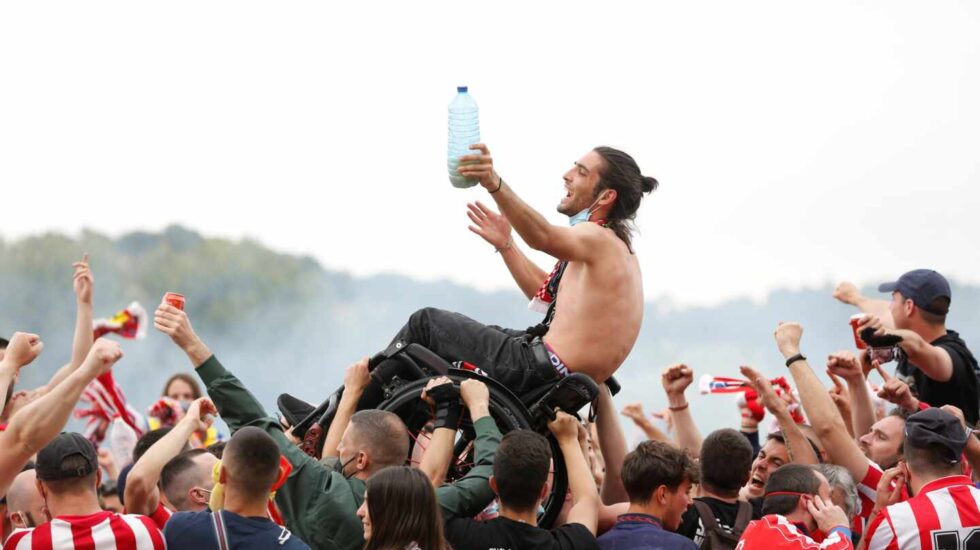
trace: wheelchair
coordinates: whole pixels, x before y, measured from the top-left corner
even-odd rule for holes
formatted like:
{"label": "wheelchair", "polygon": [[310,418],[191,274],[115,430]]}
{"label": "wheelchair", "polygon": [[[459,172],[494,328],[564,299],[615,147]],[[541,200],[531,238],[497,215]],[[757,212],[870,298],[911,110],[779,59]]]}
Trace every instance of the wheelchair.
{"label": "wheelchair", "polygon": [[[436,376],[446,376],[457,386],[466,379],[476,379],[487,385],[490,397],[489,410],[502,435],[517,429],[533,430],[547,437],[551,446],[553,461],[553,472],[550,491],[539,514],[539,526],[550,528],[564,505],[568,484],[564,460],[557,442],[547,428],[547,423],[553,419],[555,407],[573,415],[596,398],[599,388],[595,381],[582,373],[574,373],[551,384],[517,395],[505,386],[473,366],[460,362],[450,363],[419,344],[396,341],[369,360],[369,369],[374,379],[381,384],[383,399],[375,407],[366,407],[359,404],[358,408],[375,408],[392,412],[403,420],[410,434],[409,461],[418,445],[424,450],[424,431],[431,418],[431,408],[419,397],[429,379]],[[319,459],[326,433],[335,414],[343,392],[342,386],[316,408],[287,394],[280,395],[278,405],[283,415],[293,428],[293,434],[300,439],[302,450]],[[446,479],[447,484],[464,476],[473,465],[475,434],[472,423],[465,415],[458,428],[452,461]],[[397,361],[399,369],[376,369],[382,362]],[[607,383],[614,394],[620,386],[611,378]]]}

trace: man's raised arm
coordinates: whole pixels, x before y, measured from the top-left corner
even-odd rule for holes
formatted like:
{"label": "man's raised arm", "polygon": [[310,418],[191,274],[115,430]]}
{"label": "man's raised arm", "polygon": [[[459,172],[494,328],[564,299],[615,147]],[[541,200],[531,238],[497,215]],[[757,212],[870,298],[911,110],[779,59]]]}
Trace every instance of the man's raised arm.
{"label": "man's raised arm", "polygon": [[861,312],[879,317],[886,326],[890,328],[895,328],[894,318],[891,314],[888,301],[866,297],[862,295],[857,287],[852,283],[844,281],[840,283],[835,289],[833,293],[833,297],[841,302],[858,308]]}
{"label": "man's raised arm", "polygon": [[[10,483],[30,457],[52,440],[65,426],[85,387],[100,374],[109,371],[111,367],[123,354],[118,344],[109,340],[99,339],[93,345],[86,359],[81,366],[45,395],[29,404],[13,415],[5,431],[0,432],[0,494],[4,494]],[[40,340],[37,336],[18,333],[12,337],[7,353],[13,352],[17,356],[34,358],[40,350]]]}
{"label": "man's raised arm", "polygon": [[507,218],[498,214],[478,201],[468,204],[468,215],[473,223],[468,229],[480,236],[495,248],[496,252],[500,254],[516,283],[528,299],[532,299],[549,274],[533,263],[519,248],[512,237],[511,225]]}
{"label": "man's raised arm", "polygon": [[572,228],[555,226],[551,224],[540,214],[523,201],[500,177],[493,168],[493,160],[486,145],[476,144],[470,149],[478,149],[482,154],[467,155],[460,158],[459,173],[465,176],[478,178],[482,186],[490,192],[502,213],[510,222],[528,246],[562,260],[589,262],[596,259],[605,247],[600,246],[605,233],[597,224],[581,224]]}
{"label": "man's raised arm", "polygon": [[[796,384],[800,399],[807,416],[833,463],[845,467],[858,482],[867,476],[869,461],[863,454],[847,430],[844,422],[830,396],[805,360],[799,358],[789,364],[789,370]],[[775,332],[775,339],[780,352],[787,360],[799,356],[802,327],[797,323],[780,323]]]}
{"label": "man's raised arm", "polygon": [[874,315],[868,315],[858,324],[858,331],[862,331],[868,328],[874,329],[877,337],[889,335],[898,336],[902,339],[898,344],[908,357],[909,361],[917,367],[928,377],[939,382],[947,382],[952,378],[954,366],[948,351],[941,347],[933,345],[913,330],[889,328],[885,320]]}
{"label": "man's raised arm", "polygon": [[86,253],[80,261],[74,263],[73,288],[76,298],[76,322],[74,332],[72,348],[72,355],[69,363],[61,367],[46,384],[36,389],[37,395],[43,395],[66,378],[81,365],[87,356],[94,340],[92,294],[93,296],[94,279],[88,263],[88,254]]}
{"label": "man's raised arm", "polygon": [[160,500],[160,490],[158,486],[162,471],[168,462],[182,452],[191,436],[198,430],[207,430],[213,422],[213,416],[217,411],[213,403],[207,398],[202,397],[193,402],[185,415],[172,430],[150,447],[134,465],[126,479],[124,499],[127,513],[152,515],[157,508]]}

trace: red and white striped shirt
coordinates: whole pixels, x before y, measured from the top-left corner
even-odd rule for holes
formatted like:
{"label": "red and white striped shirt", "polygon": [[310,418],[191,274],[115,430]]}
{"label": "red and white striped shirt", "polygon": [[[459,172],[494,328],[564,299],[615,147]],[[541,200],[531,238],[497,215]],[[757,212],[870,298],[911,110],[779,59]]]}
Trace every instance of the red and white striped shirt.
{"label": "red and white striped shirt", "polygon": [[18,530],[12,534],[4,546],[4,550],[165,550],[166,546],[161,532],[149,517],[137,515],[122,515],[107,511],[84,516],[60,516],[33,529]]}
{"label": "red and white striped shirt", "polygon": [[868,550],[955,550],[976,548],[980,543],[980,491],[973,486],[970,478],[963,476],[951,476],[932,481],[925,485],[915,497],[887,507],[874,519],[868,529]]}
{"label": "red and white striped shirt", "polygon": [[817,542],[805,533],[801,529],[781,515],[772,514],[752,522],[747,526],[735,550],[755,550],[759,549],[774,550],[854,550],[851,540],[838,531],[833,531],[822,542]]}

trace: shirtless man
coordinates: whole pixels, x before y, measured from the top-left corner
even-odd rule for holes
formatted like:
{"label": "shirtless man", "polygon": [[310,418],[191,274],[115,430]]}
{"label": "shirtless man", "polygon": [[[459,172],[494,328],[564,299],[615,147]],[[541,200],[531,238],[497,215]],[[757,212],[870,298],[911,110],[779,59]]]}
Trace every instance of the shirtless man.
{"label": "shirtless man", "polygon": [[[479,153],[461,157],[460,174],[478,180],[499,206],[502,216],[479,203],[470,205],[471,229],[499,250],[516,283],[532,303],[531,308],[548,313],[543,323],[531,331],[519,331],[484,325],[457,313],[430,308],[416,311],[394,340],[421,344],[448,361],[464,360],[480,368],[518,394],[566,376],[570,372],[581,372],[601,383],[611,376],[626,359],[638,335],[643,313],[643,291],[639,264],[631,246],[631,225],[643,195],[652,191],[659,185],[655,179],[642,176],[636,163],[627,153],[601,146],[585,154],[563,175],[565,195],[558,204],[558,211],[570,217],[571,227],[554,226],[517,196],[514,190],[495,172],[489,149],[481,144],[470,147]],[[530,247],[555,257],[560,262],[551,275],[531,262],[518,248],[511,236],[511,226]]]}

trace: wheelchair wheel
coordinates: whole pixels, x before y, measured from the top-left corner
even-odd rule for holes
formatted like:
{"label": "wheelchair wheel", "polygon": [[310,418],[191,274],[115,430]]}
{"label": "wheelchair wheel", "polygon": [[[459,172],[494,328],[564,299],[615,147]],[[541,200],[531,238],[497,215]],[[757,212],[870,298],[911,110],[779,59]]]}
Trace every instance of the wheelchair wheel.
{"label": "wheelchair wheel", "polygon": [[[422,391],[429,379],[410,381],[398,388],[391,397],[379,405],[378,409],[394,412],[406,423],[410,436],[410,457],[416,456],[416,445],[423,449],[427,439],[423,432],[431,417],[430,406],[419,398]],[[517,429],[532,429],[532,420],[526,407],[512,394],[497,382],[468,371],[454,370],[447,375],[457,386],[465,379],[476,379],[487,384],[490,398],[489,410],[502,435]],[[558,516],[564,504],[568,486],[564,459],[556,440],[550,433],[546,433],[552,451],[553,465],[550,493],[543,503],[544,510],[539,515],[539,525],[544,528],[550,528]],[[445,483],[450,483],[466,475],[472,466],[475,433],[469,417],[464,417],[457,433],[454,454]],[[413,461],[412,465],[419,465]]]}

